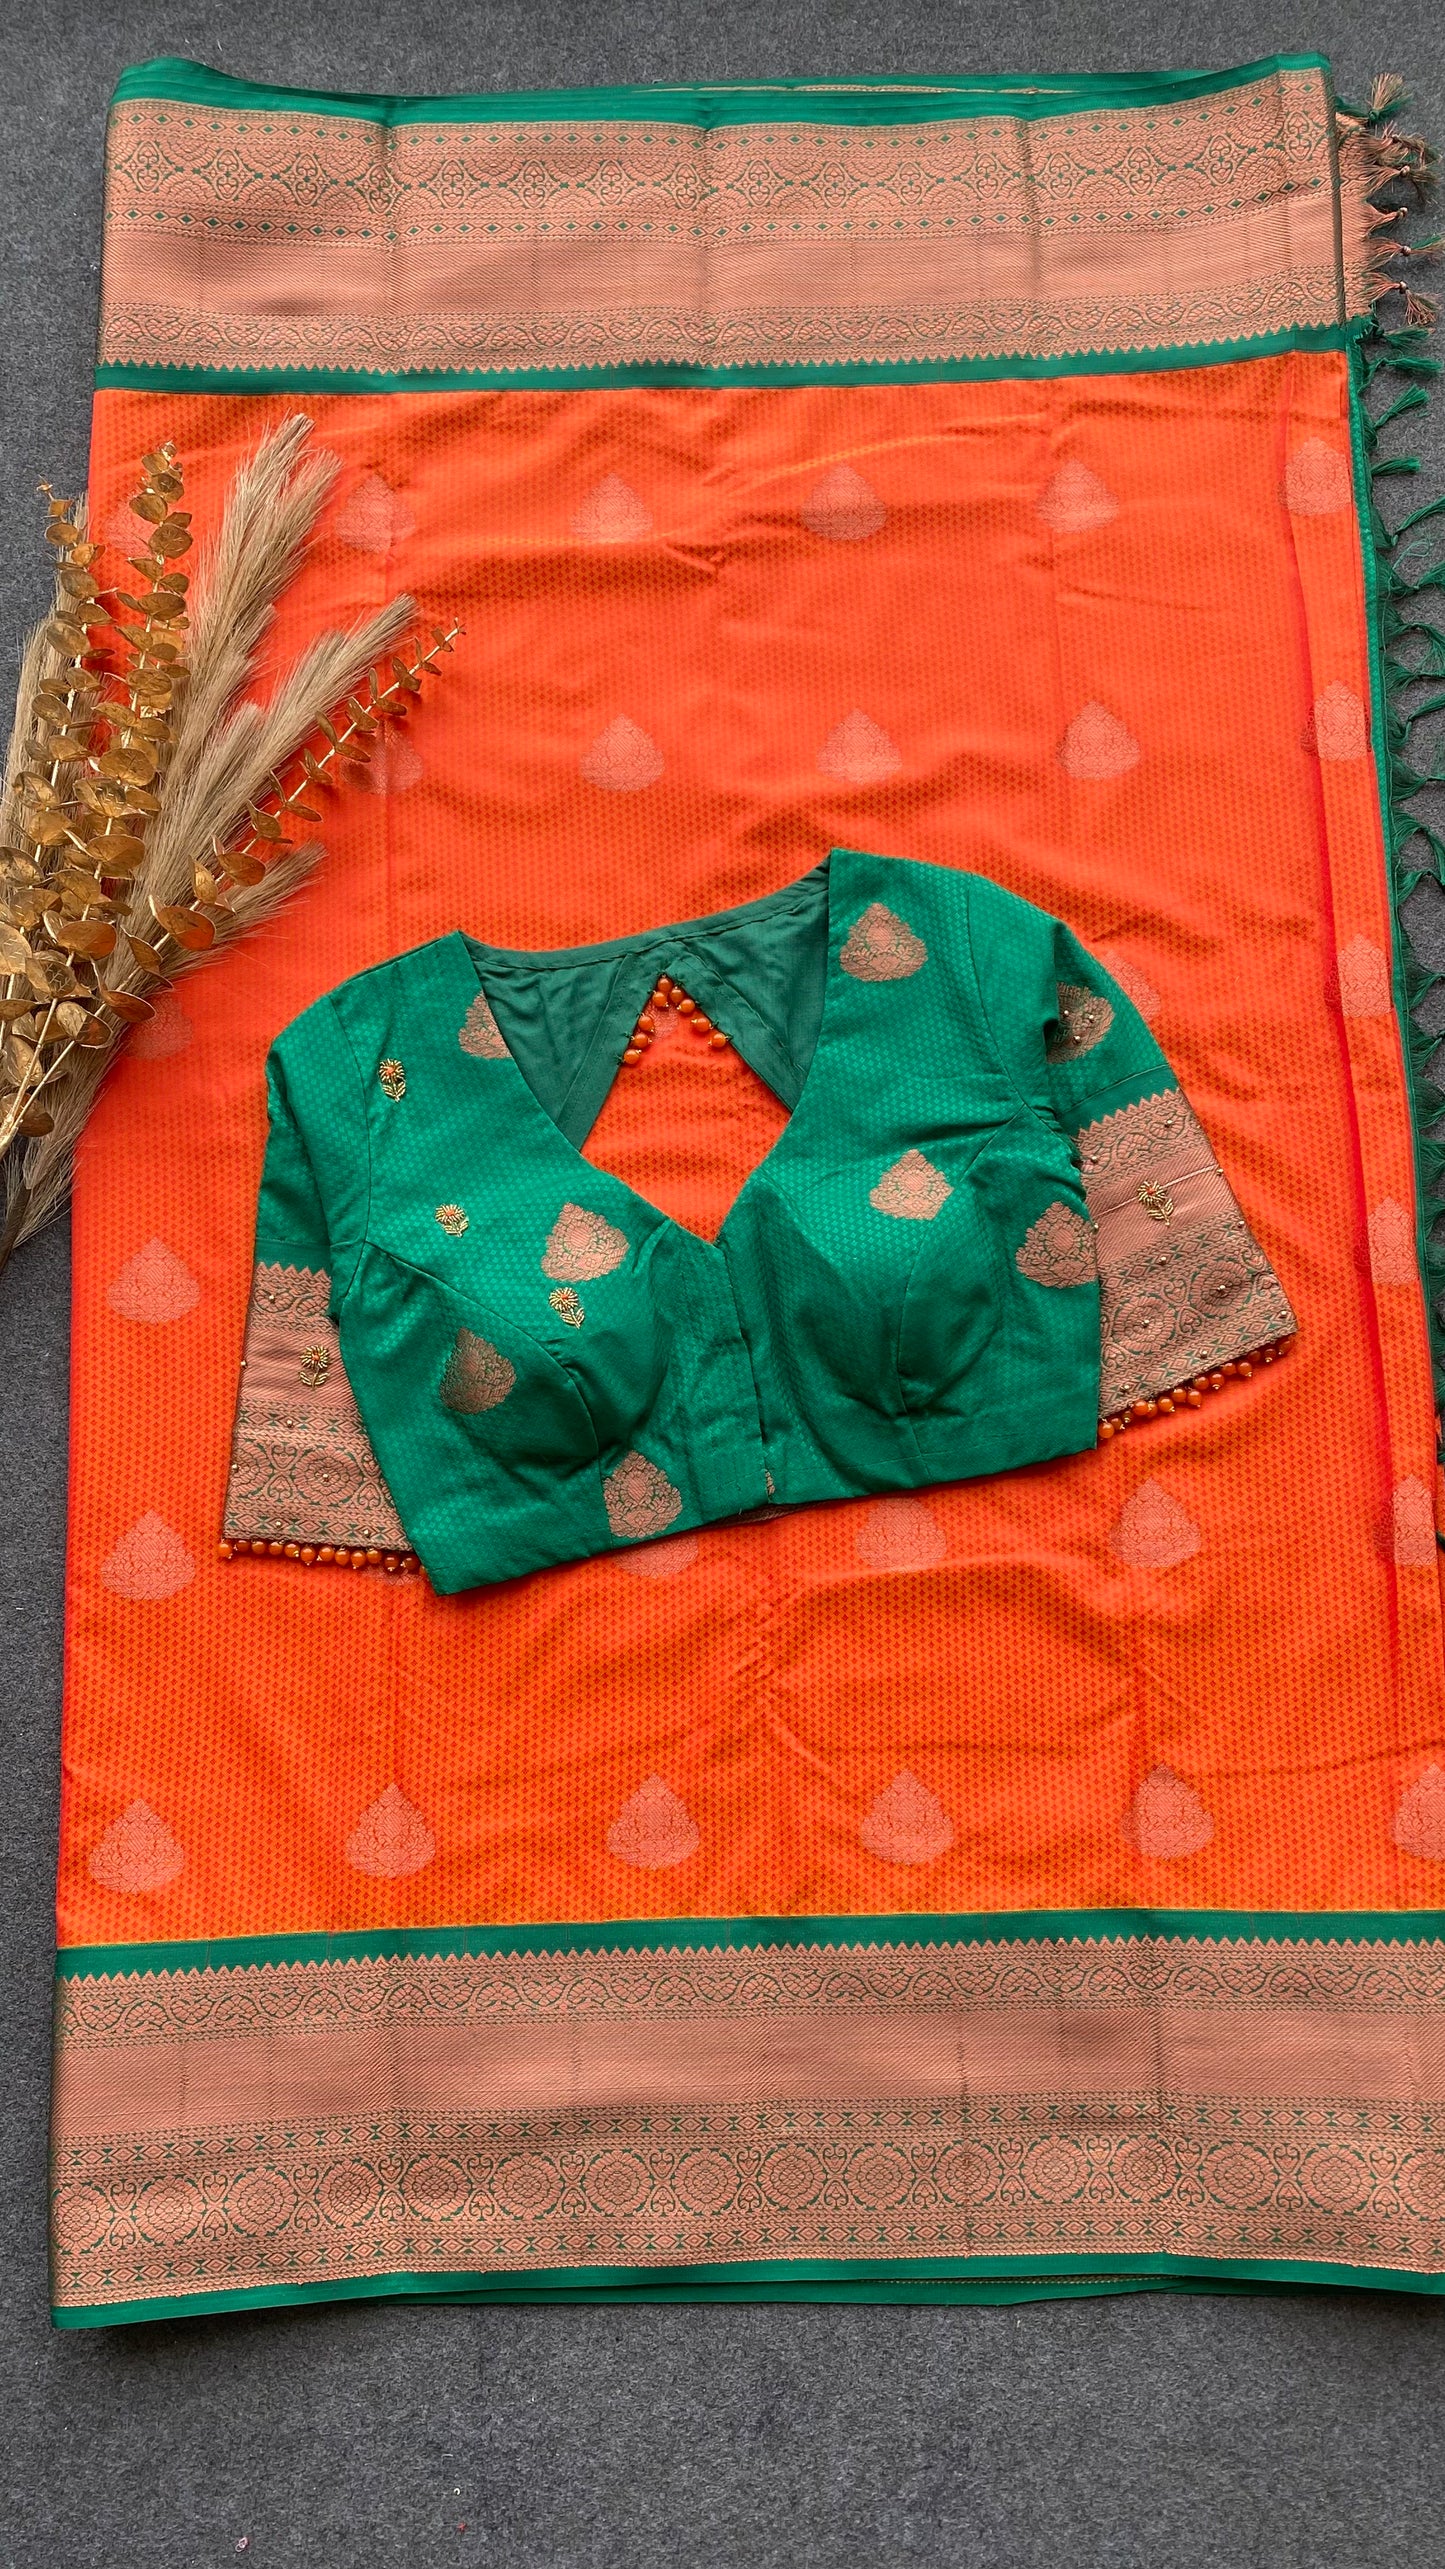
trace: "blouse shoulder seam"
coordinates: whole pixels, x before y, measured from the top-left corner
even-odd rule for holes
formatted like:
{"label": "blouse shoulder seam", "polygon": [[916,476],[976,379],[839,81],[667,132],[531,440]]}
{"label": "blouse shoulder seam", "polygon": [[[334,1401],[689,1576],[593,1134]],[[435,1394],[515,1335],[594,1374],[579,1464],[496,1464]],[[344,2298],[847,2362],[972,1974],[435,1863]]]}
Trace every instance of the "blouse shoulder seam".
{"label": "blouse shoulder seam", "polygon": [[354,1073],[366,1172],[366,1195],[345,1285],[333,1276],[333,1289],[339,1306],[349,1292],[360,1264],[362,1250],[370,1234],[374,1179],[371,1130],[365,1103],[366,1089],[361,1063],[342,1013],[336,1004],[336,993],[325,994],[336,1033]]}

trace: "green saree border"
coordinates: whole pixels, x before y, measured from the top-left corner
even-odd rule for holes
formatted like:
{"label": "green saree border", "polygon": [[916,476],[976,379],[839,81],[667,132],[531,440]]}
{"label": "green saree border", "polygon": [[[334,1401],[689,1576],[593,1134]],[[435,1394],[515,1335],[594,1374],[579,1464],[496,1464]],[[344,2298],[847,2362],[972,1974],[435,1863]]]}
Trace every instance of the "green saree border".
{"label": "green saree border", "polygon": [[266,394],[291,390],[313,394],[453,393],[708,387],[889,384],[1082,376],[1186,370],[1290,353],[1342,349],[1350,335],[1344,325],[1302,325],[1288,330],[1224,341],[1179,342],[1152,348],[889,363],[702,367],[663,363],[573,368],[375,373],[283,367],[232,370],[125,364],[97,365],[94,378],[96,390]]}
{"label": "green saree border", "polygon": [[480,92],[429,97],[380,93],[331,93],[254,84],[183,57],[158,57],[126,69],[116,84],[111,103],[151,100],[236,109],[332,115],[391,125],[599,119],[652,124],[672,121],[708,125],[757,122],[848,123],[919,121],[998,114],[1037,118],[1078,109],[1162,105],[1243,86],[1282,72],[1317,69],[1329,78],[1328,58],[1314,52],[1274,55],[1225,70],[1096,77],[1062,75],[951,81],[946,78],[827,84],[798,82]]}
{"label": "green saree border", "polygon": [[661,2271],[620,2267],[554,2269],[547,2278],[479,2280],[467,2272],[423,2278],[407,2273],[261,2286],[115,2303],[57,2306],[50,2313],[56,2329],[75,2329],[378,2298],[415,2304],[490,2305],[796,2301],[909,2304],[987,2304],[1153,2290],[1235,2294],[1280,2289],[1386,2289],[1435,2296],[1445,2293],[1445,2278],[1402,2270],[1266,2260],[1077,2257],[889,2260],[889,2272],[870,2271],[865,2261],[785,2261]]}
{"label": "green saree border", "polygon": [[56,1977],[62,1981],[327,1962],[440,1959],[533,1954],[746,1951],[771,1947],[826,1948],[1053,1943],[1097,1945],[1149,1938],[1191,1943],[1408,1944],[1445,1938],[1444,1905],[1436,1910],[1379,1913],[1111,1910],[944,1913],[904,1912],[848,1917],[669,1918],[420,1928],[61,1947],[56,1956]]}
{"label": "green saree border", "polygon": [[[1398,417],[1428,405],[1428,384],[1443,372],[1440,361],[1427,353],[1435,309],[1388,276],[1381,284],[1405,300],[1405,326],[1390,330],[1375,312],[1349,329],[1349,409],[1353,472],[1364,584],[1371,691],[1371,736],[1387,868],[1392,951],[1392,985],[1407,1073],[1416,1197],[1417,1260],[1423,1288],[1437,1402],[1445,1402],[1445,1244],[1432,1240],[1432,1227],[1443,1215],[1440,1182],[1445,1176],[1445,1133],[1436,1129],[1445,1093],[1431,1066],[1440,1038],[1420,1029],[1414,1014],[1445,974],[1419,965],[1404,926],[1403,906],[1427,874],[1445,889],[1445,835],[1410,807],[1419,795],[1445,782],[1445,750],[1433,767],[1418,768],[1408,752],[1414,724],[1445,707],[1445,692],[1416,697],[1414,691],[1445,675],[1445,626],[1422,619],[1418,606],[1431,590],[1439,592],[1445,617],[1445,558],[1411,575],[1407,542],[1417,528],[1445,513],[1445,495],[1428,501],[1391,529],[1377,504],[1375,482],[1420,471],[1419,456],[1378,453],[1379,430]],[[1403,387],[1383,411],[1372,413],[1365,396],[1380,377]],[[1424,660],[1410,656],[1411,636],[1425,644]]]}

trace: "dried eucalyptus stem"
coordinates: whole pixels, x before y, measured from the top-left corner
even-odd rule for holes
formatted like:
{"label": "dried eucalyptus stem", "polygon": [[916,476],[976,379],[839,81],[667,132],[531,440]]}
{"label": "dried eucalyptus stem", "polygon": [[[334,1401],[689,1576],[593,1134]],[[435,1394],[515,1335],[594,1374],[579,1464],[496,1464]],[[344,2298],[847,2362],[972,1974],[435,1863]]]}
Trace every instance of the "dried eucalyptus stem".
{"label": "dried eucalyptus stem", "polygon": [[76,1144],[99,1086],[128,1028],[153,1014],[156,993],[271,914],[322,854],[315,840],[288,841],[286,825],[319,819],[305,793],[338,784],[344,764],[365,764],[382,724],[399,720],[461,628],[455,624],[377,667],[413,611],[404,595],[352,630],[322,634],[260,704],[240,694],[337,469],[335,458],[307,452],[309,421],[296,416],[266,439],[238,475],[193,599],[183,561],[194,545],[179,462],[169,443],[145,456],[131,508],[144,532],[135,588],[101,588],[85,513],[43,487],[57,569],[53,612],[26,644],[0,802],[0,1161],[7,1181],[0,1264],[67,1200]]}

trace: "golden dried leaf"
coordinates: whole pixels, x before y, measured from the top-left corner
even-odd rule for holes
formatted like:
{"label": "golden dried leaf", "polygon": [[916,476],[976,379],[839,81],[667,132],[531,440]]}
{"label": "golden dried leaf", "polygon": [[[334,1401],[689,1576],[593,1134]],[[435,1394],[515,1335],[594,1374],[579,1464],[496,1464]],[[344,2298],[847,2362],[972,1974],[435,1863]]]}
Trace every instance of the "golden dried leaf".
{"label": "golden dried leaf", "polygon": [[40,1136],[53,1129],[53,1117],[45,1107],[35,1104],[25,1108],[18,1120],[18,1130],[27,1136]]}
{"label": "golden dried leaf", "polygon": [[71,550],[70,560],[77,566],[86,566],[97,558],[100,548],[96,542],[86,540],[75,543]]}
{"label": "golden dried leaf", "polygon": [[101,776],[140,786],[148,785],[156,773],[157,761],[149,749],[142,745],[109,749],[97,764]]}
{"label": "golden dried leaf", "polygon": [[63,1000],[56,1004],[54,1012],[54,1022],[64,1035],[71,1038],[77,1037],[87,1021],[87,1011],[77,1000]]}
{"label": "golden dried leaf", "polygon": [[[69,545],[78,540],[79,531],[74,521],[63,514],[53,518],[45,530],[45,540],[56,545]],[[63,509],[66,504],[60,504]]]}
{"label": "golden dried leaf", "polygon": [[38,886],[34,889],[18,890],[11,895],[9,902],[10,922],[15,928],[27,933],[34,929],[40,922],[45,897],[42,889]]}
{"label": "golden dried leaf", "polygon": [[176,942],[189,951],[203,951],[215,941],[215,929],[213,923],[190,909],[175,904],[157,905],[152,901],[151,906],[158,923]]}
{"label": "golden dried leaf", "polygon": [[313,822],[319,822],[323,816],[312,808],[289,798],[286,807],[290,816]]}
{"label": "golden dried leaf", "polygon": [[205,905],[214,906],[221,888],[220,878],[208,868],[196,863],[193,867],[193,880],[196,900]]}
{"label": "golden dried leaf", "polygon": [[58,764],[78,763],[84,761],[89,755],[87,738],[53,732],[48,735],[45,745],[45,753],[50,762]]}
{"label": "golden dried leaf", "polygon": [[59,845],[67,840],[69,832],[66,816],[60,812],[42,812],[32,816],[25,824],[28,834],[37,846],[48,847]]}
{"label": "golden dried leaf", "polygon": [[24,884],[36,883],[41,879],[40,870],[29,855],[15,848],[6,848],[0,856],[0,873],[12,881]]}
{"label": "golden dried leaf", "polygon": [[156,947],[126,929],[125,939],[137,964],[145,971],[159,977],[164,971],[162,959]]}
{"label": "golden dried leaf", "polygon": [[9,1026],[24,1022],[30,1013],[31,1002],[25,998],[0,999],[0,1025]]}
{"label": "golden dried leaf", "polygon": [[141,1022],[155,1013],[153,1003],[134,993],[111,990],[103,987],[101,994],[109,1008],[127,1023],[133,1024]]}
{"label": "golden dried leaf", "polygon": [[128,688],[134,703],[160,713],[169,707],[174,698],[174,687],[170,678],[160,673],[137,671],[132,676]]}
{"label": "golden dried leaf", "polygon": [[85,625],[68,615],[55,615],[44,628],[44,639],[51,648],[66,655],[71,661],[78,658],[89,648]]}
{"label": "golden dried leaf", "polygon": [[116,929],[104,920],[72,920],[57,918],[50,930],[55,944],[67,952],[91,959],[103,959],[114,950],[116,943]]}
{"label": "golden dried leaf", "polygon": [[148,523],[159,525],[168,515],[166,500],[149,491],[141,491],[132,498],[129,504],[133,513]]}
{"label": "golden dried leaf", "polygon": [[152,619],[172,623],[184,616],[185,608],[185,598],[171,591],[152,591],[146,602],[146,609]]}
{"label": "golden dried leaf", "polygon": [[80,780],[77,790],[80,800],[93,810],[108,817],[119,818],[126,812],[127,796],[125,788],[114,782],[95,779]]}
{"label": "golden dried leaf", "polygon": [[181,475],[171,470],[159,469],[150,471],[150,487],[168,500],[182,496],[183,482]]}
{"label": "golden dried leaf", "polygon": [[282,840],[283,832],[280,822],[273,815],[253,806],[247,806],[248,816],[255,835],[262,840],[275,842]]}
{"label": "golden dried leaf", "polygon": [[264,879],[266,868],[259,858],[244,849],[227,849],[219,852],[219,862],[233,882],[252,887]]}
{"label": "golden dried leaf", "polygon": [[185,527],[172,518],[162,525],[158,526],[153,541],[155,551],[168,559],[175,559],[191,549],[194,539]]}
{"label": "golden dried leaf", "polygon": [[340,737],[334,725],[328,717],[322,716],[318,718],[317,727],[334,747],[340,748]]}
{"label": "golden dried leaf", "polygon": [[82,986],[62,956],[53,952],[35,955],[27,970],[27,978],[33,990],[43,997],[73,996],[80,992]]}
{"label": "golden dried leaf", "polygon": [[355,696],[346,699],[346,709],[358,731],[365,733],[373,732],[378,728],[375,718]]}
{"label": "golden dried leaf", "polygon": [[169,472],[174,465],[175,451],[172,445],[166,444],[143,455],[141,461],[141,469],[149,477]]}
{"label": "golden dried leaf", "polygon": [[27,938],[12,926],[0,922],[0,971],[19,972],[26,970],[32,958],[31,949]]}
{"label": "golden dried leaf", "polygon": [[87,568],[77,565],[72,561],[58,568],[57,583],[62,591],[69,595],[87,599],[95,599],[98,593],[96,580]]}
{"label": "golden dried leaf", "polygon": [[113,727],[120,732],[146,740],[168,745],[172,736],[172,727],[164,715],[149,711],[142,706],[133,710],[112,716]]}
{"label": "golden dried leaf", "polygon": [[302,767],[309,781],[323,788],[330,788],[334,782],[330,768],[322,765],[310,750],[303,750],[302,755]]}
{"label": "golden dried leaf", "polygon": [[128,816],[153,816],[161,810],[159,797],[148,788],[132,787],[127,790],[125,809]]}
{"label": "golden dried leaf", "polygon": [[112,1040],[111,1032],[101,1021],[89,1015],[84,1028],[76,1040],[81,1047],[92,1049],[104,1047]]}
{"label": "golden dried leaf", "polygon": [[92,852],[104,875],[119,877],[133,873],[144,855],[143,841],[137,836],[125,832],[107,833],[93,842]]}
{"label": "golden dried leaf", "polygon": [[393,657],[390,663],[397,686],[411,693],[421,693],[421,680],[411,667],[398,658]]}
{"label": "golden dried leaf", "polygon": [[13,1035],[6,1041],[3,1051],[3,1064],[5,1076],[17,1087],[29,1079],[35,1060],[35,1048]]}

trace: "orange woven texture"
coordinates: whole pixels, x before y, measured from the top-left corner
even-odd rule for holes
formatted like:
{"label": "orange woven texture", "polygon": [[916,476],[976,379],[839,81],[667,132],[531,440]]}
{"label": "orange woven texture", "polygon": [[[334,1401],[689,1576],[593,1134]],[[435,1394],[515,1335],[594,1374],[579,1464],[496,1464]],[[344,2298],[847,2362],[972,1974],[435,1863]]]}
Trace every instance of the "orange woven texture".
{"label": "orange woven texture", "polygon": [[[321,398],[311,409],[344,468],[313,557],[281,613],[278,651],[404,587],[468,634],[374,779],[335,803],[314,888],[224,965],[192,978],[134,1046],[98,1109],[78,1176],[70,1623],[60,1930],[64,1943],[529,1919],[1157,1906],[1367,1910],[1438,1903],[1442,1868],[1393,1834],[1404,1796],[1428,1845],[1418,1780],[1444,1750],[1431,1398],[1375,776],[1358,531],[1349,492],[1345,359],[1322,353],[1175,374],[925,386]],[[1145,1006],[1301,1319],[1296,1352],[1265,1375],[1058,1468],[719,1529],[445,1602],[412,1581],[216,1559],[264,1123],[262,1059],[275,1031],[344,975],[459,924],[504,946],[580,943],[758,896],[803,873],[835,842],[978,869],[1067,919]],[[739,1063],[677,1034],[621,1076],[590,1149],[704,1231],[777,1130],[778,1112]],[[96,403],[93,508],[108,535],[140,452],[173,438],[204,529],[238,460],[286,400],[105,392]]]}

